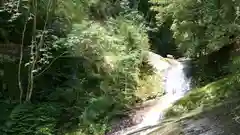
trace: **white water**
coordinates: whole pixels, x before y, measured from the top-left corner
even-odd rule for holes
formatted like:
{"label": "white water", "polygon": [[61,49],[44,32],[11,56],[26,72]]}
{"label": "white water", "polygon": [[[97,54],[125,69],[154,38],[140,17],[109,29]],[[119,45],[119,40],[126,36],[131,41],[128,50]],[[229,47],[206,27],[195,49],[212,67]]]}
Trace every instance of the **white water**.
{"label": "white water", "polygon": [[188,92],[190,89],[190,85],[191,79],[187,78],[185,74],[184,69],[184,67],[186,66],[179,62],[177,65],[175,65],[168,70],[166,77],[166,86],[165,84],[166,95],[170,96],[171,97],[173,96],[179,99],[180,98],[184,96],[186,92]]}
{"label": "white water", "polygon": [[[161,122],[161,121],[164,117],[164,111],[170,107],[176,101],[183,97],[190,89],[190,83],[191,79],[187,78],[184,72],[184,64],[183,64],[179,62],[178,64],[174,65],[167,70],[166,77],[165,87],[166,95],[163,96],[158,102],[155,106],[153,106],[151,110],[144,116],[143,120],[138,126],[139,128],[143,128],[148,126],[152,126],[156,124]],[[142,131],[141,135],[146,135],[147,133],[147,131],[143,132]]]}
{"label": "white water", "polygon": [[[123,130],[116,133],[113,135],[146,135],[150,132],[154,130],[156,128],[151,128],[147,130],[139,132],[138,131],[145,128],[146,127],[150,127],[160,123],[163,119],[165,110],[172,106],[172,104],[184,96],[190,89],[190,85],[191,79],[186,77],[184,70],[185,66],[186,65],[179,62],[175,63],[177,64],[172,65],[166,70],[165,81],[165,90],[166,94],[160,98],[155,105],[151,107],[151,108],[143,117],[143,121],[139,124],[136,126],[132,127],[129,129]],[[137,133],[137,134],[134,133],[138,132]]]}

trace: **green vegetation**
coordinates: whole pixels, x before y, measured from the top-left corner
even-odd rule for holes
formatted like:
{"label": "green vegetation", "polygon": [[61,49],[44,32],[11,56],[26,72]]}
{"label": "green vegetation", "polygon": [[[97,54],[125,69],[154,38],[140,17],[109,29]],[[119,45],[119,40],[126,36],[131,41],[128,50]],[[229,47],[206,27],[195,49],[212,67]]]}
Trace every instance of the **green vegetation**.
{"label": "green vegetation", "polygon": [[[162,76],[155,74],[153,68],[147,63],[146,52],[153,49],[162,56],[172,54],[176,58],[183,56],[193,58],[192,71],[195,87],[187,96],[176,103],[173,108],[169,110],[168,115],[171,116],[185,113],[202,106],[208,106],[239,98],[239,71],[240,66],[239,51],[240,13],[239,8],[240,3],[236,0],[229,1],[223,0],[173,0],[169,1],[157,0],[138,0],[132,1],[126,0],[19,0],[6,0],[0,2],[0,107],[2,111],[0,118],[0,134],[5,135],[102,135],[110,129],[110,122],[116,118],[121,117],[137,103],[163,94]],[[167,57],[166,62],[172,62]]]}
{"label": "green vegetation", "polygon": [[169,117],[171,116],[180,115],[184,113],[187,113],[191,111],[200,107],[212,107],[216,106],[225,102],[233,101],[237,99],[238,99],[239,95],[240,94],[238,90],[240,87],[239,83],[240,79],[239,78],[239,74],[235,74],[237,75],[231,75],[224,78],[220,80],[210,83],[209,84],[205,86],[200,88],[196,88],[191,92],[183,98],[181,99],[176,103],[174,105],[170,110],[168,110],[166,115]]}
{"label": "green vegetation", "polygon": [[[7,53],[1,52],[3,54],[1,63],[3,68],[0,106],[3,111],[0,121],[0,134],[14,135],[18,134],[27,135],[86,134],[86,135],[93,134],[97,135],[104,134],[108,129],[110,120],[121,115],[138,101],[156,95],[157,93],[146,95],[145,97],[137,96],[136,91],[141,94],[148,87],[145,81],[155,80],[149,76],[154,75],[143,71],[152,70],[150,66],[144,69],[143,60],[145,53],[149,47],[146,29],[142,15],[135,9],[130,7],[127,1],[79,1],[45,0],[39,1],[35,0],[23,1],[6,1],[1,4],[1,24],[0,33],[1,44],[6,44]],[[14,56],[14,61],[9,61],[6,56]],[[7,44],[13,44],[12,48]],[[16,55],[12,52],[17,50]]]}
{"label": "green vegetation", "polygon": [[140,77],[138,88],[135,95],[139,98],[143,100],[146,100],[150,98],[154,98],[154,97],[163,95],[164,89],[163,91],[163,86],[162,82],[163,82],[162,76],[161,76],[157,74],[153,74],[151,75],[143,75],[141,79]]}
{"label": "green vegetation", "polygon": [[[183,115],[192,111],[198,108],[203,108],[203,110],[207,108],[213,108],[218,105],[227,102],[235,101],[239,99],[239,88],[240,90],[239,81],[239,40],[240,22],[239,1],[210,0],[206,1],[202,0],[174,0],[170,1],[158,0],[149,0],[152,5],[152,10],[156,12],[156,23],[159,28],[168,27],[168,29],[172,34],[171,38],[175,43],[177,47],[175,49],[181,52],[184,56],[192,58],[192,68],[193,90],[185,97],[174,104],[175,105],[166,112],[168,117]],[[236,113],[238,109],[234,111]]]}
{"label": "green vegetation", "polygon": [[238,38],[239,26],[239,5],[240,5],[239,1],[210,0],[206,1],[202,0],[174,0],[170,1],[158,0],[150,0],[153,5],[152,9],[157,12],[156,18],[158,25],[162,26],[166,24],[171,19],[171,24],[170,28],[173,33],[173,37],[177,45],[182,52],[187,56],[200,56],[208,54],[220,49],[222,47],[233,43],[234,44]]}

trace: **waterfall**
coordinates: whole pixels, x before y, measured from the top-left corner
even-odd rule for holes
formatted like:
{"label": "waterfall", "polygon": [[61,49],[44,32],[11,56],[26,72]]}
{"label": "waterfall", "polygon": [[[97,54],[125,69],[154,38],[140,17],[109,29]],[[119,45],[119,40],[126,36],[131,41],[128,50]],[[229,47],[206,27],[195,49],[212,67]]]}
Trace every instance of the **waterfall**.
{"label": "waterfall", "polygon": [[[165,93],[166,93],[158,102],[155,106],[153,106],[151,110],[144,116],[143,120],[138,126],[139,128],[143,128],[148,126],[152,126],[162,121],[164,117],[164,111],[170,107],[172,106],[172,104],[184,96],[190,89],[190,87],[191,79],[186,76],[186,72],[185,70],[186,66],[185,63],[178,62],[178,63],[173,65],[168,69],[167,69],[165,77]],[[142,132],[141,135],[145,135],[147,134],[146,131],[144,132]]]}
{"label": "waterfall", "polygon": [[166,77],[165,87],[166,95],[168,95],[170,97],[175,97],[179,99],[180,98],[185,95],[185,93],[189,91],[190,89],[190,85],[191,79],[187,77],[184,69],[186,68],[186,65],[183,64],[179,62],[177,65],[172,65],[174,66],[167,70]]}
{"label": "waterfall", "polygon": [[[172,104],[184,96],[190,89],[191,78],[189,78],[188,64],[185,62],[189,62],[186,60],[181,61],[183,62],[177,62],[177,61],[170,65],[166,71],[164,77],[165,83],[164,81],[165,87],[165,95],[160,98],[161,99],[157,100],[157,103],[152,106],[151,106],[150,110],[145,113],[143,117],[143,119],[141,123],[135,126],[116,132],[111,135],[146,135],[157,128],[158,127],[154,128],[153,129],[154,125],[161,123],[161,122],[164,118],[164,114],[166,110],[167,109],[172,106]],[[143,130],[146,128],[148,130]],[[162,68],[157,68],[160,69]]]}

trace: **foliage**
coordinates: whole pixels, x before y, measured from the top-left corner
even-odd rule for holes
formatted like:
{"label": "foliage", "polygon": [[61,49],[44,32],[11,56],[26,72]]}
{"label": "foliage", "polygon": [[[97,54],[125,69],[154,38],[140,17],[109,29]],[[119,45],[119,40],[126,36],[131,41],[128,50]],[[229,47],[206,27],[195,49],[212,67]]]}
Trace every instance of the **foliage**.
{"label": "foliage", "polygon": [[[123,17],[119,17],[108,21],[104,24],[89,21],[85,21],[80,24],[74,24],[72,31],[66,39],[65,43],[73,46],[73,56],[83,59],[79,67],[84,69],[78,73],[79,80],[83,80],[82,88],[86,89],[90,93],[85,93],[85,97],[89,97],[88,99],[89,105],[85,106],[85,110],[82,115],[83,119],[83,131],[89,134],[97,134],[102,132],[101,126],[99,125],[99,121],[104,122],[101,124],[106,124],[106,120],[110,119],[119,111],[134,104],[136,98],[133,92],[136,90],[139,79],[139,66],[141,65],[144,52],[148,47],[148,41],[144,33],[144,26],[135,25],[134,21],[129,20]],[[81,100],[76,102],[82,102]]]}
{"label": "foliage", "polygon": [[[141,66],[139,67],[140,69],[140,74],[139,78],[138,87],[135,93],[136,96],[142,100],[147,100],[151,98],[155,98],[157,96],[162,96],[164,92],[163,85],[163,78],[162,74],[164,73],[157,73],[156,69],[150,64],[148,59],[147,56],[149,55],[145,55],[143,58],[143,60]],[[165,61],[165,59],[161,59],[158,61]]]}
{"label": "foliage", "polygon": [[155,74],[153,75],[147,75],[142,78],[141,77],[139,83],[138,88],[135,93],[136,93],[135,95],[142,100],[148,100],[150,98],[154,98],[158,96],[162,96],[164,92],[163,88],[162,85],[163,87],[162,81],[163,83],[162,76]]}
{"label": "foliage", "polygon": [[170,1],[156,0],[150,0],[153,5],[152,9],[158,13],[156,16],[157,21],[160,26],[165,24],[168,20],[172,20],[171,26],[171,30],[173,33],[173,37],[180,50],[187,56],[198,56],[205,55],[217,50],[226,45],[233,43],[235,43],[238,38],[239,26],[240,21],[239,18],[239,1],[210,0],[207,1],[203,0],[174,0]]}
{"label": "foliage", "polygon": [[[232,67],[231,61],[236,54],[237,53],[233,54],[232,51],[237,50],[239,45],[239,26],[240,23],[239,18],[239,1],[209,0],[211,1],[197,0],[189,0],[185,1],[181,0],[166,1],[160,0],[151,0],[152,6],[152,10],[158,14],[155,17],[159,28],[165,27],[173,33],[172,37],[176,45],[178,50],[184,54],[184,56],[194,58],[194,69],[193,73],[194,79],[198,85],[205,85],[210,82],[215,81],[232,72],[232,68],[238,68],[238,66]],[[172,39],[168,39],[168,43],[172,41]]]}
{"label": "foliage", "polygon": [[40,135],[52,135],[56,132],[55,129],[54,129],[57,123],[57,119],[55,118],[59,117],[61,111],[61,107],[56,104],[42,103],[38,105],[25,104],[23,105],[17,105],[10,113],[9,117],[6,118],[6,119],[1,126],[1,130],[2,134],[6,134],[11,135],[18,133],[19,134],[24,134],[28,135],[33,134]]}
{"label": "foliage", "polygon": [[[18,62],[6,61],[2,66],[6,68],[6,63],[14,69],[4,70],[4,77],[10,72],[15,75],[6,81],[2,80],[3,85],[8,85],[1,88],[0,106],[4,112],[0,119],[0,134],[44,135],[63,134],[69,135],[73,134],[84,135],[102,135],[109,129],[109,121],[121,115],[138,101],[142,101],[155,96],[163,94],[160,87],[161,77],[154,74],[151,66],[146,64],[145,53],[149,48],[149,43],[165,45],[161,51],[165,54],[171,52],[177,54],[179,50],[186,56],[200,58],[192,65],[197,65],[193,71],[198,78],[197,83],[201,85],[212,82],[204,87],[197,88],[184,98],[177,102],[172,109],[168,111],[168,115],[182,114],[201,106],[211,105],[233,97],[239,97],[239,93],[235,90],[239,89],[239,59],[238,55],[239,35],[239,1],[209,0],[174,0],[170,1],[152,0],[150,4],[142,0],[131,1],[127,0],[83,0],[79,1],[73,0],[31,0],[9,0],[0,3],[0,39],[2,44],[15,43],[19,53],[20,58],[16,58]],[[157,32],[147,29],[146,23],[152,30],[157,22]],[[19,90],[12,89],[18,82]],[[170,49],[177,43],[177,48]],[[156,14],[156,22],[152,17]],[[151,4],[153,9],[149,12]],[[24,97],[26,102],[21,102]],[[233,74],[222,78],[227,74]]]}
{"label": "foliage", "polygon": [[169,117],[173,115],[180,115],[200,107],[213,106],[218,103],[222,103],[229,100],[238,99],[239,95],[238,88],[239,90],[239,60],[238,56],[239,52],[239,39],[240,23],[239,16],[240,14],[239,9],[240,1],[208,0],[173,0],[169,1],[159,0],[149,0],[153,4],[151,9],[157,13],[155,17],[159,28],[170,25],[169,30],[173,33],[172,38],[173,38],[178,50],[182,52],[187,57],[193,57],[192,65],[192,76],[195,84],[198,88],[193,90],[185,97],[177,102],[167,113]]}
{"label": "foliage", "polygon": [[[13,24],[12,28],[18,28],[17,41],[12,40],[11,37],[1,36],[16,43],[20,43],[22,48],[20,62],[15,64],[20,66],[18,70],[20,94],[20,99],[26,96],[26,101],[31,103],[18,104],[18,102],[1,104],[1,108],[6,108],[6,118],[0,122],[5,123],[0,130],[1,134],[41,134],[43,135],[76,133],[83,134],[104,134],[108,127],[109,121],[136,103],[137,98],[135,94],[140,78],[141,65],[143,60],[144,52],[148,50],[148,41],[142,16],[136,11],[129,8],[128,1],[123,0],[115,2],[113,1],[62,1],[50,0],[38,1],[35,0],[30,3],[29,1],[19,1],[20,3],[9,1],[2,7],[4,14],[9,13],[11,17],[20,14],[15,21],[10,24],[6,20],[6,26],[3,30],[8,32],[8,26]],[[9,100],[4,94],[5,101]]]}
{"label": "foliage", "polygon": [[240,69],[239,70],[240,66],[240,57],[238,56],[232,56],[229,62],[229,68],[232,74],[233,73],[239,73]]}
{"label": "foliage", "polygon": [[188,95],[176,102],[172,108],[168,110],[166,115],[169,117],[170,116],[180,115],[184,113],[189,112],[199,107],[211,107],[225,102],[229,100],[233,100],[238,98],[240,93],[238,91],[239,87],[239,74],[234,74],[232,75],[226,76],[226,77],[220,80],[211,83],[203,87],[192,90]]}

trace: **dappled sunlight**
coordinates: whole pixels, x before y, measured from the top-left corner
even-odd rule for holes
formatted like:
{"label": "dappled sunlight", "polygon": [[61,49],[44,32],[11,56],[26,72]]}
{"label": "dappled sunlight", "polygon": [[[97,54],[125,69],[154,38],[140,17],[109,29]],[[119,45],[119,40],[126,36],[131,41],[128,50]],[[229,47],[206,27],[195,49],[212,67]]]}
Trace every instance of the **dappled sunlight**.
{"label": "dappled sunlight", "polygon": [[[170,118],[170,116],[175,114],[180,115],[184,113],[188,112],[201,106],[213,106],[220,102],[224,102],[224,100],[229,100],[233,99],[230,97],[235,97],[240,94],[239,93],[238,90],[240,87],[236,87],[239,82],[237,78],[239,77],[239,74],[234,74],[236,75],[230,75],[220,80],[209,84],[201,88],[197,88],[193,90],[183,98],[181,99],[177,102],[175,104],[170,110],[168,110],[167,114]],[[179,111],[173,108],[177,107],[178,109],[178,106],[185,106],[183,107],[188,109],[184,111]]]}
{"label": "dappled sunlight", "polygon": [[2,111],[0,118],[0,135],[124,135],[136,132],[146,135],[157,129],[156,135],[186,135],[217,134],[223,132],[229,135],[237,129],[239,135],[240,111],[240,16],[240,0],[146,0],[17,0],[0,0],[0,107]]}
{"label": "dappled sunlight", "polygon": [[163,81],[162,77],[156,74],[152,75],[147,75],[142,78],[140,78],[138,85],[138,87],[136,91],[135,90],[135,95],[140,99],[144,101],[145,100],[147,100],[149,98],[153,98],[159,96],[161,96],[162,95],[164,91],[162,85],[163,87]]}

